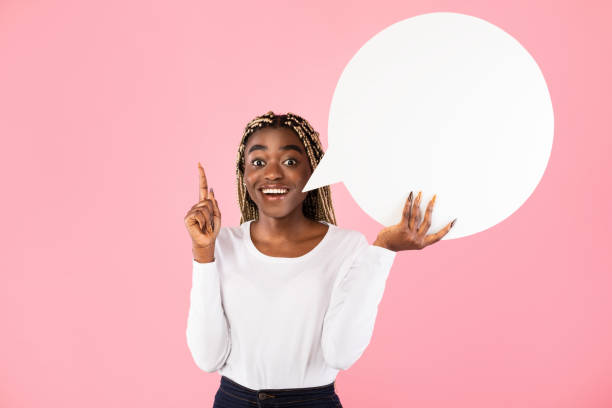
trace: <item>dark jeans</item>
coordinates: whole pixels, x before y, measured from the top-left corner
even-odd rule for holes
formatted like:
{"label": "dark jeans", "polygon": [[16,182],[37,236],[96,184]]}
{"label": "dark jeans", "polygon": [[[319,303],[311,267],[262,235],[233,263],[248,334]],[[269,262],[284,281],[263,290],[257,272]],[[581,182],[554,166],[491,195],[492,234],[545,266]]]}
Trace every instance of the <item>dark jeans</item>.
{"label": "dark jeans", "polygon": [[323,386],[303,388],[281,389],[268,389],[254,390],[243,386],[229,379],[228,377],[221,376],[220,386],[215,396],[213,408],[261,408],[265,407],[292,408],[342,408],[339,398],[335,392],[334,382]]}

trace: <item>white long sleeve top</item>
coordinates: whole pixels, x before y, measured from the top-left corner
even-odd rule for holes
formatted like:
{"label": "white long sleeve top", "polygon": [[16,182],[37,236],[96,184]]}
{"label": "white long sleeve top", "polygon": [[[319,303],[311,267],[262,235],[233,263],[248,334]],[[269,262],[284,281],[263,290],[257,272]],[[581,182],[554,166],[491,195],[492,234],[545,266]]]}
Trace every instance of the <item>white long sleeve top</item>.
{"label": "white long sleeve top", "polygon": [[192,284],[186,334],[188,346],[197,366],[207,372],[217,372],[250,389],[302,388],[325,385],[334,381],[339,370],[345,370],[358,360],[370,342],[380,301],[396,252],[369,244],[362,233],[330,224],[327,233],[317,246],[303,256],[292,258],[268,256],[259,251],[251,241],[250,226],[251,220],[236,227],[222,227],[215,242],[215,262],[201,263],[193,260]]}

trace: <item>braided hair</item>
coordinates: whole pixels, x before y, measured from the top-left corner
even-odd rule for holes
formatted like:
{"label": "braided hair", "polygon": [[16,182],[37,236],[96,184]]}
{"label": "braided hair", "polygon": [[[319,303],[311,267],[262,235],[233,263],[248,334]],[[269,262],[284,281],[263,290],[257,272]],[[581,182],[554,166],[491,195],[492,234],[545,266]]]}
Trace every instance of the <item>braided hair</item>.
{"label": "braided hair", "polygon": [[[324,153],[319,140],[319,135],[306,120],[299,116],[291,113],[277,115],[269,110],[266,114],[256,117],[247,124],[239,146],[236,167],[238,194],[238,201],[241,213],[241,223],[259,218],[258,208],[249,195],[244,180],[245,159],[244,154],[248,137],[258,130],[265,128],[289,128],[299,137],[303,144],[313,171],[323,157]],[[325,186],[308,192],[302,206],[303,213],[306,217],[316,221],[323,221],[336,225],[335,215],[332,204],[330,186]]]}

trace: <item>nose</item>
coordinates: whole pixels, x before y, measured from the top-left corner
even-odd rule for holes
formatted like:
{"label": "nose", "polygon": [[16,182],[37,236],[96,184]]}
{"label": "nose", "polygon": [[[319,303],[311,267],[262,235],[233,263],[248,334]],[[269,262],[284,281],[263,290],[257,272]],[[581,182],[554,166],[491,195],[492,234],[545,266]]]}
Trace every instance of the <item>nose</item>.
{"label": "nose", "polygon": [[266,167],[264,177],[267,180],[276,180],[280,178],[282,178],[282,171],[279,164],[274,162],[270,162]]}

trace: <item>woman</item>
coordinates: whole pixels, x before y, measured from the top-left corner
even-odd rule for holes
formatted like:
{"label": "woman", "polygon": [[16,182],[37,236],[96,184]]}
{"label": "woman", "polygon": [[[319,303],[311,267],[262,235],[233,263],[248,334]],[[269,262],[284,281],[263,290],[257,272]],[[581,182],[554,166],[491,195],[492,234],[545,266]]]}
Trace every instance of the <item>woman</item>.
{"label": "woman", "polygon": [[193,244],[193,277],[187,331],[188,346],[197,365],[206,372],[219,371],[222,376],[213,407],[342,407],[333,385],[338,371],[348,369],[362,354],[370,341],[379,304],[396,251],[423,248],[438,241],[449,231],[454,221],[435,234],[427,235],[435,197],[429,203],[422,224],[420,206],[421,192],[414,201],[411,192],[406,202],[400,223],[381,230],[373,244],[369,245],[362,233],[336,226],[329,185],[303,194],[302,190],[324,154],[317,134],[306,120],[294,114],[279,115],[269,112],[248,122],[239,148],[237,162],[238,199],[242,214],[240,227],[221,227],[221,215],[212,187],[209,191],[204,170],[198,162],[200,177],[200,201],[191,208],[184,219]]}

